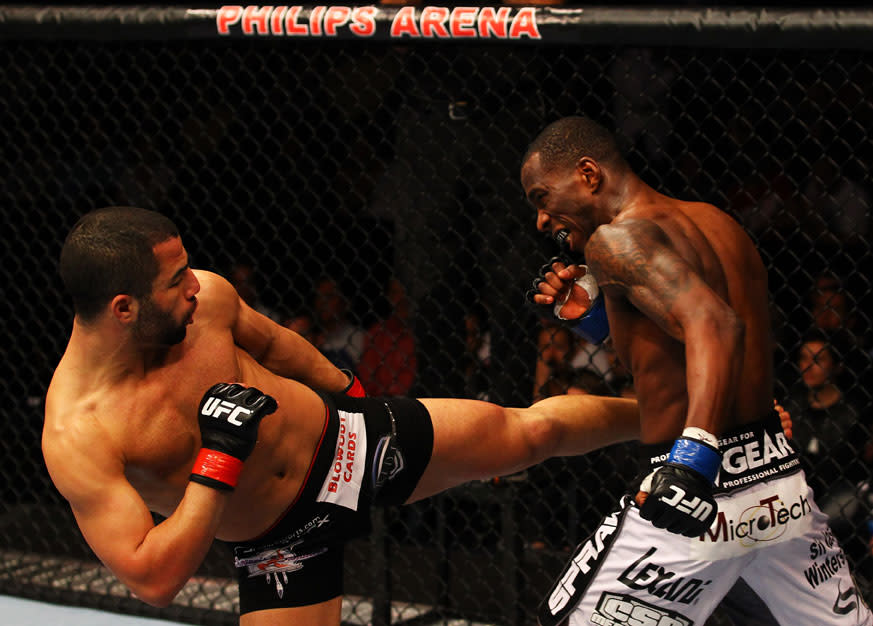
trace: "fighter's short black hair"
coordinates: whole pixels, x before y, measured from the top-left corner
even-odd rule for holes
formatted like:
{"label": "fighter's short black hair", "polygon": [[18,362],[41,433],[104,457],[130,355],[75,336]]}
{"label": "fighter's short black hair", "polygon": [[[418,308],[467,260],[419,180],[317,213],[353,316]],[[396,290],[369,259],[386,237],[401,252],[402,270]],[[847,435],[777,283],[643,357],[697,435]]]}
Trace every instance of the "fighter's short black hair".
{"label": "fighter's short black hair", "polygon": [[543,167],[547,169],[558,167],[574,167],[580,158],[587,156],[602,164],[615,167],[626,165],[615,138],[607,129],[590,118],[579,116],[571,116],[562,118],[550,124],[532,141],[523,158],[522,163],[526,163],[532,154],[539,153]]}
{"label": "fighter's short black hair", "polygon": [[151,292],[152,284],[160,269],[152,249],[155,245],[179,235],[178,229],[171,220],[157,212],[133,207],[107,207],[94,210],[82,216],[67,235],[60,256],[59,272],[66,289],[72,298],[76,313],[83,322],[93,321],[106,304],[116,295],[125,294],[141,298]]}

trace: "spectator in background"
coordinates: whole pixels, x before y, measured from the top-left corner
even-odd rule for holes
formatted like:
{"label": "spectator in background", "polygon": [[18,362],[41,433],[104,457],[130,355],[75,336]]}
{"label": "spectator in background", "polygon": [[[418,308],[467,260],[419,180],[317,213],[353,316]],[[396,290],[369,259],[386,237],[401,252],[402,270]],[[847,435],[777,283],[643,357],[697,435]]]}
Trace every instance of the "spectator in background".
{"label": "spectator in background", "polygon": [[308,311],[302,311],[285,318],[282,325],[300,335],[312,344],[318,346],[322,344],[321,335],[313,315]]}
{"label": "spectator in background", "polygon": [[368,394],[374,396],[403,396],[408,394],[415,380],[417,368],[416,349],[416,342],[410,326],[410,305],[404,285],[396,278],[389,278],[385,295],[390,310],[387,317],[375,323],[367,329],[364,339],[363,350],[357,370],[357,374]]}
{"label": "spectator in background", "polygon": [[335,279],[325,276],[318,281],[315,288],[313,308],[321,342],[317,347],[336,367],[356,372],[363,351],[364,331],[349,319],[349,302]]}
{"label": "spectator in background", "polygon": [[824,234],[829,233],[841,243],[862,243],[869,232],[871,210],[873,206],[870,190],[859,181],[861,177],[854,177],[846,173],[858,167],[854,162],[850,161],[838,165],[835,160],[824,153],[812,165],[812,174],[802,189],[802,197],[805,207],[806,232],[820,240]]}
{"label": "spectator in background", "polygon": [[[866,352],[867,339],[863,323],[867,317],[856,306],[854,298],[847,289],[841,275],[860,277],[859,283],[863,286],[867,282],[850,267],[838,272],[830,269],[817,273],[803,300],[803,306],[798,307],[794,301],[794,309],[787,312],[790,324],[780,329],[774,318],[774,328],[780,336],[777,348],[777,359],[781,351],[785,356],[782,365],[777,367],[777,377],[789,390],[797,376],[795,354],[797,347],[809,331],[830,335],[839,334],[844,340],[846,351],[842,356],[842,376],[847,387],[858,386],[869,375],[870,357]],[[831,257],[831,267],[840,264]],[[793,306],[789,300],[783,307]]]}
{"label": "spectator in background", "polygon": [[[589,371],[602,381],[612,382],[618,370],[613,369],[615,358],[608,344],[596,345],[590,343],[566,327],[551,321],[543,320],[537,339],[537,362],[535,372],[534,401],[545,397],[567,393],[574,380],[582,376],[582,371]],[[551,388],[544,390],[546,385]]]}
{"label": "spectator in background", "polygon": [[832,332],[840,330],[852,331],[855,325],[856,318],[851,307],[851,300],[848,294],[843,288],[841,280],[835,275],[829,272],[824,272],[816,277],[808,298],[812,323],[815,328],[825,332]]}
{"label": "spectator in background", "polygon": [[773,240],[780,245],[784,245],[785,233],[789,233],[799,227],[797,208],[799,192],[792,178],[787,173],[785,164],[770,156],[759,161],[755,170],[745,179],[729,187],[726,194],[731,211],[746,229],[752,233],[760,240]]}
{"label": "spectator in background", "polygon": [[573,369],[566,388],[566,393],[570,395],[578,394],[611,395],[609,388],[602,376],[589,369]]}
{"label": "spectator in background", "polygon": [[269,318],[273,321],[278,323],[281,320],[279,314],[272,308],[265,304],[262,300],[260,293],[260,288],[254,267],[250,264],[245,262],[237,262],[233,266],[228,274],[228,279],[237,291],[243,301],[253,309]]}
{"label": "spectator in background", "polygon": [[622,397],[632,399],[636,399],[636,392],[633,379],[629,369],[621,362],[612,346],[612,339],[608,339],[598,347],[607,359],[608,365],[608,375],[604,377],[608,387],[612,394]]}
{"label": "spectator in background", "polygon": [[625,152],[634,147],[638,149],[648,165],[660,173],[668,171],[671,151],[669,146],[673,131],[673,123],[670,117],[662,112],[667,109],[666,101],[678,71],[656,56],[655,50],[651,48],[626,47],[619,51],[609,69],[609,74],[615,86],[615,93],[612,103],[613,112]]}
{"label": "spectator in background", "polygon": [[552,373],[547,381],[540,391],[543,398],[558,395],[566,394],[570,395],[579,394],[611,395],[609,387],[600,375],[588,368],[563,368]]}
{"label": "spectator in background", "polygon": [[556,323],[543,321],[537,336],[537,357],[535,369],[533,400],[535,402],[543,398],[566,393],[573,370],[573,361],[578,351],[578,345],[581,338],[566,327]]}
{"label": "spectator in background", "polygon": [[[532,549],[565,549],[574,543],[584,518],[599,519],[599,514],[606,512],[588,510],[593,504],[590,498],[591,484],[603,481],[602,477],[583,488],[584,478],[600,455],[550,459],[527,471],[527,480],[524,489],[531,491],[531,496],[524,500],[531,501],[535,494],[539,505],[526,516],[525,534],[529,539],[526,544]],[[600,374],[586,367],[574,367],[574,363],[584,340],[564,325],[543,320],[537,334],[537,357],[533,400],[538,401],[548,397],[566,394],[588,394],[609,395],[606,383]]]}
{"label": "spectator in background", "polygon": [[491,337],[488,327],[488,315],[484,307],[479,306],[472,309],[464,316],[465,330],[465,350],[461,365],[464,373],[464,397],[488,401],[490,396],[489,391],[489,383],[491,359],[490,350]]}
{"label": "spectator in background", "polygon": [[849,536],[854,533],[859,514],[866,514],[860,499],[859,486],[864,480],[869,480],[873,455],[869,417],[862,415],[855,400],[843,384],[844,362],[845,356],[850,349],[845,332],[828,334],[820,330],[813,330],[806,335],[797,353],[795,362],[799,378],[793,388],[786,406],[792,416],[794,439],[799,448],[809,484],[813,489],[822,510],[829,515],[832,527],[848,552],[850,548]]}
{"label": "spectator in background", "polygon": [[[843,365],[841,377],[846,388],[863,388],[867,396],[866,406],[870,406],[871,397],[869,391],[871,358],[869,333],[864,323],[869,324],[869,320],[859,307],[843,281],[835,273],[825,272],[818,275],[808,296],[809,314],[811,318],[811,328],[832,335],[836,334],[844,340],[845,350],[841,358]],[[868,283],[862,279],[858,281],[862,286]]]}
{"label": "spectator in background", "polygon": [[599,345],[592,344],[582,337],[572,332],[576,339],[576,349],[571,364],[574,369],[587,369],[592,371],[599,376],[604,379],[611,382],[615,374],[612,368],[614,356],[610,355],[611,349],[609,342]]}

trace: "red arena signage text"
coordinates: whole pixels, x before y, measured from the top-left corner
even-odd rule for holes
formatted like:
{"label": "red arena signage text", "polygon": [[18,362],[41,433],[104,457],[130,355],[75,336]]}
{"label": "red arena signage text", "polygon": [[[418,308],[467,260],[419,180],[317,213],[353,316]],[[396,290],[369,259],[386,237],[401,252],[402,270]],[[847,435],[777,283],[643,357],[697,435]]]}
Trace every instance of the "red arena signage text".
{"label": "red arena signage text", "polygon": [[373,6],[288,6],[226,5],[218,10],[216,18],[217,33],[221,35],[327,37],[344,36],[371,37],[383,28],[388,38],[439,39],[542,39],[537,23],[536,8],[522,7],[516,10],[510,7],[460,7],[426,6],[421,8],[406,6],[399,9],[389,21],[383,10]]}

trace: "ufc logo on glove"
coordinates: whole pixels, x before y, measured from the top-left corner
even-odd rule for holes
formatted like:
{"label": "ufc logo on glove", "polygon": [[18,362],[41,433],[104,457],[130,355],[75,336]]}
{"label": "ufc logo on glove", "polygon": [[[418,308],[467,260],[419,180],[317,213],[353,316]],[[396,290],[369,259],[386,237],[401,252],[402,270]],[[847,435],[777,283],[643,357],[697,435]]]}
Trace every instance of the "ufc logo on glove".
{"label": "ufc logo on glove", "polygon": [[713,505],[696,496],[686,499],[682,499],[686,496],[686,491],[675,485],[669,485],[669,488],[676,494],[672,497],[662,497],[661,501],[665,504],[672,506],[678,510],[689,515],[693,518],[701,520],[705,519],[713,511]]}
{"label": "ufc logo on glove", "polygon": [[[253,387],[247,388],[237,384],[218,383],[210,388],[203,397],[199,409],[199,422],[202,445],[189,478],[193,481],[215,489],[227,491],[235,488],[244,463],[255,447],[260,421],[266,416],[276,411],[278,405],[275,399]],[[227,420],[220,419],[227,414]]]}
{"label": "ufc logo on glove", "polygon": [[239,420],[239,416],[247,416],[251,415],[252,411],[246,408],[213,396],[208,398],[203,405],[201,414],[205,416],[211,416],[219,420],[223,414],[228,414],[227,422],[238,426],[242,426],[243,422]]}
{"label": "ufc logo on glove", "polygon": [[722,456],[718,449],[718,439],[713,435],[697,427],[686,427],[681,437],[676,440],[665,464],[654,469],[642,482],[638,496],[645,494],[638,502],[641,517],[652,522],[655,527],[688,537],[697,537],[704,533],[716,518],[717,505],[713,495],[714,482],[721,466]]}

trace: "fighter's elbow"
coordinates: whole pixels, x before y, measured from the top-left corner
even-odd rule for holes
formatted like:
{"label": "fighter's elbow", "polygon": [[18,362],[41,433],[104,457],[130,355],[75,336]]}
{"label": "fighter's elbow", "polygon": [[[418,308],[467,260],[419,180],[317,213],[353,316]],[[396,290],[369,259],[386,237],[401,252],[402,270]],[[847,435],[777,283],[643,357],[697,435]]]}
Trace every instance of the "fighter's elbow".
{"label": "fighter's elbow", "polygon": [[141,585],[136,588],[130,588],[134,596],[145,603],[158,608],[165,608],[170,605],[180,590],[180,587],[171,588],[165,585],[157,584],[153,585]]}
{"label": "fighter's elbow", "polygon": [[134,580],[128,579],[122,580],[134,596],[141,601],[154,607],[163,608],[169,606],[188,580],[175,580],[167,576],[145,576]]}
{"label": "fighter's elbow", "polygon": [[744,341],[746,332],[746,322],[732,311],[728,314],[724,325],[725,327],[725,332],[729,340],[738,347],[742,345]]}
{"label": "fighter's elbow", "polygon": [[727,310],[714,315],[710,316],[707,326],[703,331],[706,336],[713,338],[720,344],[721,350],[730,353],[736,353],[742,350],[744,342],[746,330],[746,325],[743,319],[731,310]]}

